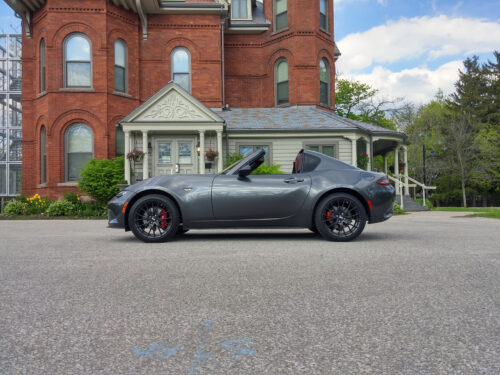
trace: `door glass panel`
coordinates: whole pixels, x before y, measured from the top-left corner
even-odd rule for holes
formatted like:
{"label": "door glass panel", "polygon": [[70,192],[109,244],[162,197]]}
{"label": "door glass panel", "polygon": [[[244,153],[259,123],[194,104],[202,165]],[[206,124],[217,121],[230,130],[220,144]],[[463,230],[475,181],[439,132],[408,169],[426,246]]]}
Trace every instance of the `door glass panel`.
{"label": "door glass panel", "polygon": [[19,164],[11,164],[9,167],[9,195],[16,195],[21,193],[21,165]]}
{"label": "door glass panel", "polygon": [[192,163],[191,156],[191,148],[192,144],[190,143],[179,143],[178,146],[178,163],[181,164],[190,164]]}
{"label": "door glass panel", "polygon": [[158,163],[172,164],[171,153],[171,143],[159,143],[158,146]]}

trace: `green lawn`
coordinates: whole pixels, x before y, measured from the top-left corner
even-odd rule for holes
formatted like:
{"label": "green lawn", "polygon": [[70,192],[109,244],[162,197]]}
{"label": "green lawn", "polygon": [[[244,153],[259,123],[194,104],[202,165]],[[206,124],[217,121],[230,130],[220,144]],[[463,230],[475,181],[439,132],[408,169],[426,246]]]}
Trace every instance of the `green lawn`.
{"label": "green lawn", "polygon": [[438,208],[434,208],[431,210],[436,211],[461,212],[468,212],[472,213],[468,216],[478,217],[495,218],[500,219],[500,208],[485,208],[481,207],[477,208],[450,207],[442,207]]}

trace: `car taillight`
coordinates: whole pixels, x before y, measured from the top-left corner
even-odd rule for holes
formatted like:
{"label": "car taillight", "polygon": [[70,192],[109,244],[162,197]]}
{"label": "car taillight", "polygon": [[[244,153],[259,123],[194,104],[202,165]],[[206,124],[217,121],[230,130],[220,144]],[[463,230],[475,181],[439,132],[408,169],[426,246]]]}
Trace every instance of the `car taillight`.
{"label": "car taillight", "polygon": [[390,184],[390,182],[388,178],[384,178],[377,181],[378,186],[379,185],[384,186],[389,186]]}

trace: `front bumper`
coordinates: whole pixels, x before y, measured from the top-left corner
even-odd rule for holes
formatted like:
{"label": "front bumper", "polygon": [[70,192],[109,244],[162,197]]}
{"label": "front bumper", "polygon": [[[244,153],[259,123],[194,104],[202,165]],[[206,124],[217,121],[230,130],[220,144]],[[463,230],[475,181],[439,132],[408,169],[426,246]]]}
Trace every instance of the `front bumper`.
{"label": "front bumper", "polygon": [[132,194],[128,194],[128,195],[120,197],[116,197],[111,200],[108,204],[108,228],[114,228],[125,229],[126,227],[125,222],[126,218],[123,212],[123,208],[125,203],[130,200]]}

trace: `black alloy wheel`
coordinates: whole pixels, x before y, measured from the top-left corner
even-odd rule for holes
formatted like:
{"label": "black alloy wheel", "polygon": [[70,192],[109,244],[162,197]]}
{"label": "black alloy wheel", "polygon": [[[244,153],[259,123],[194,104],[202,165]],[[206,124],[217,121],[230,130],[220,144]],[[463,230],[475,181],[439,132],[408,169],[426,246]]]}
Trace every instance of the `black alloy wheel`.
{"label": "black alloy wheel", "polygon": [[144,242],[150,243],[170,241],[176,235],[179,225],[179,213],[176,205],[168,198],[161,195],[155,194],[144,196],[135,202],[130,211],[128,218],[129,226],[136,237]]}
{"label": "black alloy wheel", "polygon": [[367,216],[365,209],[359,200],[354,196],[344,193],[334,193],[324,198],[318,205],[315,214],[315,225],[320,234],[327,240],[345,242],[353,240],[361,234],[366,224]]}

